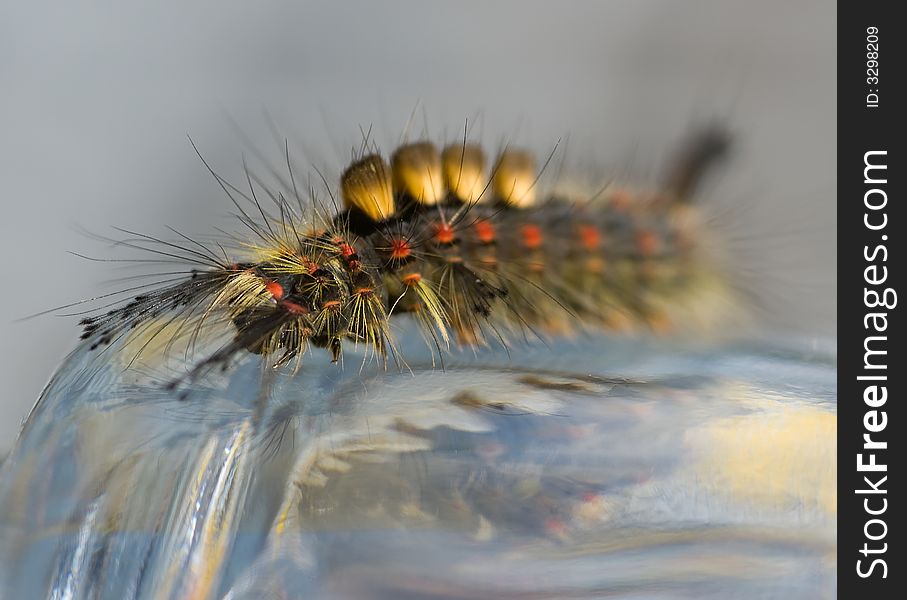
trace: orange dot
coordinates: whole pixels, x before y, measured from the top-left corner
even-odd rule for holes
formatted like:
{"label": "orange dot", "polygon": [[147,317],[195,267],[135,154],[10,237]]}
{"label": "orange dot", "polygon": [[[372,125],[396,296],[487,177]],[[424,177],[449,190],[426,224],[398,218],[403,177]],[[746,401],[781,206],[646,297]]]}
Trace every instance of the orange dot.
{"label": "orange dot", "polygon": [[405,276],[401,278],[402,283],[408,286],[415,286],[420,282],[422,278],[421,274],[417,273],[413,273]]}
{"label": "orange dot", "polygon": [[406,240],[397,238],[391,241],[391,257],[394,259],[401,260],[410,256],[411,252],[411,248],[409,244]]}
{"label": "orange dot", "polygon": [[488,220],[480,219],[476,221],[474,226],[476,234],[480,242],[484,244],[489,244],[494,242],[496,233],[493,225]]}
{"label": "orange dot", "polygon": [[655,232],[648,230],[644,230],[637,233],[636,240],[637,246],[640,253],[645,256],[650,256],[654,254],[658,251],[660,243],[657,235]]}
{"label": "orange dot", "polygon": [[581,243],[584,249],[589,250],[597,250],[601,242],[601,233],[596,227],[589,225],[579,225],[579,234]]}
{"label": "orange dot", "polygon": [[348,258],[356,254],[356,252],[352,245],[345,242],[339,244],[339,249],[341,254],[343,258]]}
{"label": "orange dot", "polygon": [[273,298],[278,301],[282,299],[285,293],[282,285],[275,281],[271,281],[265,284],[266,290],[270,293]]}
{"label": "orange dot", "polygon": [[280,302],[279,306],[289,312],[293,314],[307,314],[309,311],[303,306],[297,303],[290,301],[284,301]]}
{"label": "orange dot", "polygon": [[543,235],[540,227],[531,224],[529,225],[524,225],[521,230],[524,246],[529,249],[537,249],[542,245]]}
{"label": "orange dot", "polygon": [[436,241],[443,244],[450,244],[457,238],[453,229],[448,223],[440,223],[435,226],[435,234],[434,236]]}

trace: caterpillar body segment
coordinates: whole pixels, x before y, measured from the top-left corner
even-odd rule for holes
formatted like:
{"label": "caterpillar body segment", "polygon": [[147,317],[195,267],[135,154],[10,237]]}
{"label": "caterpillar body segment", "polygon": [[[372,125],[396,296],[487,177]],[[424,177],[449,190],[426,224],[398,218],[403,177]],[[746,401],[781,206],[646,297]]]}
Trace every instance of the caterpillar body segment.
{"label": "caterpillar body segment", "polygon": [[105,314],[83,319],[83,336],[94,349],[136,329],[150,339],[167,329],[194,339],[207,324],[229,322],[233,332],[228,343],[193,366],[186,377],[194,379],[215,368],[226,369],[232,359],[244,351],[264,355],[273,366],[297,365],[309,348],[326,348],[334,362],[341,360],[344,344],[359,345],[381,359],[395,351],[390,331],[390,316],[407,313],[416,318],[426,339],[440,351],[456,345],[506,343],[515,336],[568,334],[587,328],[610,330],[647,328],[659,331],[682,324],[671,307],[690,303],[700,288],[716,285],[721,276],[701,254],[701,230],[689,201],[702,174],[720,154],[715,136],[702,137],[673,164],[662,190],[641,193],[613,186],[596,198],[581,202],[539,193],[534,156],[524,150],[508,148],[488,166],[481,147],[465,143],[441,149],[425,141],[399,147],[388,162],[378,154],[363,155],[344,170],[339,187],[344,209],[313,224],[279,194],[273,194],[278,213],[268,212],[254,198],[255,212],[240,208],[241,218],[254,238],[242,241],[249,254],[238,261],[191,240],[180,255],[200,264],[186,279],[139,296]]}

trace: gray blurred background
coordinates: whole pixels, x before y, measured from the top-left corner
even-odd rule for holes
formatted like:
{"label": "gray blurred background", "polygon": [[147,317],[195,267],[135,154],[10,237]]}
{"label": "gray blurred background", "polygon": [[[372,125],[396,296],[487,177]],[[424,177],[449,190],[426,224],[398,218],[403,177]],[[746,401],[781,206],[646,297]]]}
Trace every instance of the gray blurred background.
{"label": "gray blurred background", "polygon": [[229,203],[199,162],[186,138],[189,133],[207,158],[228,178],[241,182],[242,152],[254,161],[251,145],[266,148],[279,167],[282,135],[291,138],[298,171],[311,162],[337,171],[369,125],[384,149],[394,144],[415,107],[414,130],[447,139],[457,138],[467,117],[476,124],[472,136],[493,145],[506,138],[534,147],[543,155],[561,138],[566,162],[581,171],[591,164],[628,166],[643,176],[656,169],[666,150],[695,123],[717,117],[728,123],[739,139],[736,157],[708,193],[722,206],[722,223],[730,223],[741,277],[759,291],[766,329],[796,330],[815,338],[834,336],[836,77],[835,4],[821,1],[633,0],[587,2],[247,2],[223,1],[198,3],[144,3],[142,7],[58,2],[5,3],[0,10],[0,165],[3,214],[0,250],[6,273],[0,298],[0,410],[0,456],[11,446],[20,423],[54,369],[78,339],[77,318],[47,315],[20,322],[19,318],[124,286],[113,281],[132,272],[115,263],[90,262],[66,251],[115,259],[118,251],[86,236],[83,230],[116,237],[114,225],[159,235],[171,224],[189,233],[206,234],[226,223]]}

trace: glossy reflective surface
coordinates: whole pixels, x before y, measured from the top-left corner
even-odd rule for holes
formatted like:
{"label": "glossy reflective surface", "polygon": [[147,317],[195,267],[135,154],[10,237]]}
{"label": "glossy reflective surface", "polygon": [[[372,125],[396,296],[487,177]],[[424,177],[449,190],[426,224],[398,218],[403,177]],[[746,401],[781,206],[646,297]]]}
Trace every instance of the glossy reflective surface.
{"label": "glossy reflective surface", "polygon": [[121,347],[98,355],[77,349],[49,385],[0,473],[0,598],[831,598],[835,595],[836,399],[834,355],[814,348],[741,345],[714,348],[595,338],[500,352],[465,353],[447,360],[443,370],[414,348],[408,369],[361,367],[352,352],[341,369],[316,352],[295,377],[263,375],[252,355],[231,371],[196,385],[184,401],[161,388],[166,368],[141,358],[125,371]]}

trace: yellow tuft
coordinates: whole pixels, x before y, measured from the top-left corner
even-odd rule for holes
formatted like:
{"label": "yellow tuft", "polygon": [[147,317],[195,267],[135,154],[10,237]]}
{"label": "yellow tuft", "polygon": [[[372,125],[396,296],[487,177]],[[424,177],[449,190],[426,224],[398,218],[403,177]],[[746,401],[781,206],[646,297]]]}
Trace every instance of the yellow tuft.
{"label": "yellow tuft", "polygon": [[442,153],[444,184],[456,198],[465,203],[470,204],[476,203],[482,198],[487,184],[484,171],[485,157],[482,148],[476,144],[460,144],[447,146]]}
{"label": "yellow tuft", "polygon": [[450,318],[445,309],[441,300],[431,285],[426,280],[422,279],[415,284],[415,291],[421,302],[421,306],[424,307],[430,321],[435,327],[443,342],[446,347],[450,347],[449,326]]}
{"label": "yellow tuft", "polygon": [[347,336],[352,338],[357,346],[361,343],[368,349],[373,350],[377,356],[384,356],[386,352],[385,342],[389,339],[387,316],[383,303],[379,297],[372,293],[354,293],[349,296],[344,305],[343,312],[349,318]]}
{"label": "yellow tuft", "polygon": [[418,142],[412,144],[404,145],[397,149],[392,158],[392,165],[394,189],[398,192],[403,192],[424,205],[435,205],[444,198],[444,188],[442,180],[441,157],[436,147],[431,142]]}
{"label": "yellow tuft", "polygon": [[532,206],[535,200],[535,188],[536,171],[535,158],[530,151],[508,149],[503,152],[497,161],[493,181],[494,196],[507,204],[520,207]]}
{"label": "yellow tuft", "polygon": [[342,196],[345,205],[350,208],[356,208],[375,221],[383,221],[395,214],[395,206],[389,169],[384,159],[378,155],[368,155],[352,164],[344,171],[341,181]]}
{"label": "yellow tuft", "polygon": [[225,308],[234,316],[255,307],[271,303],[272,297],[267,290],[265,283],[262,278],[250,271],[240,271],[231,277],[218,292],[211,301],[209,311],[214,309]]}

